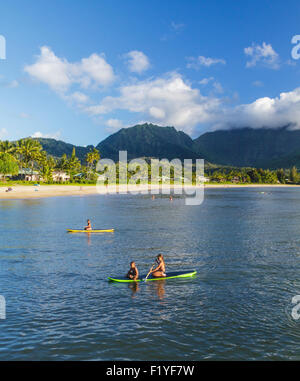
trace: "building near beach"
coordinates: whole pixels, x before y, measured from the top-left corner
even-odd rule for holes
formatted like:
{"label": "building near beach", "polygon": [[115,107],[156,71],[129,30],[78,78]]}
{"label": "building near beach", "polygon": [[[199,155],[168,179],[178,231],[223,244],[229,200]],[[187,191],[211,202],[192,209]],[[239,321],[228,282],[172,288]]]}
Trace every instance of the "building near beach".
{"label": "building near beach", "polygon": [[[19,172],[17,176],[6,175],[6,177],[10,177],[13,180],[32,181],[36,181],[38,182],[43,181],[42,177],[37,171],[26,168],[27,169],[23,169],[19,170]],[[52,178],[54,182],[65,182],[70,180],[70,174],[69,176],[66,172],[58,171],[54,171],[52,174]]]}
{"label": "building near beach", "polygon": [[65,172],[58,171],[54,171],[52,174],[52,177],[53,181],[58,182],[65,182],[70,180],[70,175]]}
{"label": "building near beach", "polygon": [[38,172],[30,169],[28,168],[24,168],[26,169],[20,169],[18,174],[17,176],[13,176],[12,179],[27,181],[41,181],[42,179]]}

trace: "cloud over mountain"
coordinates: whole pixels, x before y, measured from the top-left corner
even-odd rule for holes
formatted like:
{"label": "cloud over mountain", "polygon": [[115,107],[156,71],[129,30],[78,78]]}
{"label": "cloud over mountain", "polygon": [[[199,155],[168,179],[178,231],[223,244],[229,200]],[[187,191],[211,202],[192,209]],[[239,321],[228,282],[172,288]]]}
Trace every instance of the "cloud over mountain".
{"label": "cloud over mountain", "polygon": [[223,110],[223,117],[221,115],[216,118],[215,128],[234,127],[245,127],[259,128],[263,127],[276,128],[288,125],[295,129],[300,129],[300,87],[292,91],[288,92],[283,92],[277,97],[272,98],[268,97],[259,98],[252,103],[239,105],[231,109],[227,109]]}
{"label": "cloud over mountain", "polygon": [[204,123],[209,121],[212,114],[220,104],[220,100],[217,98],[203,96],[198,89],[193,88],[177,73],[173,73],[163,77],[154,78],[127,85],[121,86],[119,90],[120,95],[115,97],[110,96],[106,97],[97,105],[88,107],[86,111],[92,115],[100,115],[109,113],[115,110],[126,110],[133,113],[140,113],[150,120],[166,125],[172,125],[191,133],[195,125],[199,123]]}
{"label": "cloud over mountain", "polygon": [[[46,84],[70,104],[75,105],[78,109],[94,118],[100,118],[107,127],[113,129],[124,126],[127,122],[121,121],[118,112],[125,113],[130,116],[131,120],[145,120],[162,125],[171,125],[191,135],[196,134],[201,130],[208,130],[250,126],[254,128],[269,127],[274,128],[289,124],[295,128],[300,128],[300,87],[288,92],[284,92],[275,98],[265,97],[259,98],[251,103],[234,106],[222,95],[224,90],[220,83],[213,77],[203,78],[198,84],[204,86],[211,82],[212,90],[209,95],[205,95],[178,72],[173,72],[162,75],[141,80],[136,78],[123,80],[118,76],[118,84],[113,68],[106,60],[104,55],[93,54],[76,62],[70,62],[66,59],[58,57],[49,47],[43,46],[34,64],[25,66],[25,71],[34,79]],[[249,59],[248,67],[261,63],[270,67],[275,68],[278,63],[278,56],[271,45],[264,43],[246,48],[245,52]],[[140,73],[149,67],[149,59],[140,51],[131,51],[126,56],[132,72]],[[225,63],[224,59],[216,59],[199,56],[192,64],[208,66]],[[102,91],[114,83],[111,93]],[[260,85],[257,80],[256,86]]]}

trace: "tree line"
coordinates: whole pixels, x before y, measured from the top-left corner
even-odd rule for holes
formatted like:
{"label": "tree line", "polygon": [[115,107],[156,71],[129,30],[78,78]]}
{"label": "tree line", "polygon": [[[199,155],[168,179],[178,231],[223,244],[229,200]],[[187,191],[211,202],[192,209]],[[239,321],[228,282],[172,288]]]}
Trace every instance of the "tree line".
{"label": "tree line", "polygon": [[72,154],[69,158],[65,153],[60,158],[56,158],[44,151],[42,146],[39,141],[31,138],[26,138],[16,142],[0,141],[0,174],[4,179],[9,176],[14,177],[26,171],[32,175],[36,172],[45,182],[49,183],[53,182],[53,173],[67,173],[70,177],[70,182],[96,182],[96,164],[100,157],[99,151],[95,148],[91,149],[86,155],[84,165],[76,156],[75,146],[73,150]]}
{"label": "tree line", "polygon": [[[58,158],[48,154],[43,148],[39,141],[31,138],[26,138],[16,142],[0,141],[0,175],[4,179],[9,176],[14,177],[21,173],[33,174],[37,173],[44,182],[49,183],[54,182],[53,173],[56,172],[58,179],[60,174],[66,173],[70,178],[69,182],[94,183],[97,181],[96,165],[100,157],[99,151],[94,147],[86,154],[84,164],[76,156],[75,146],[70,157],[65,154]],[[232,168],[228,167],[214,168],[205,169],[205,175],[210,182],[225,183],[258,183],[279,184],[300,184],[300,174],[295,166],[290,169],[279,169],[275,170],[251,168]],[[148,174],[146,172],[144,178],[151,177],[151,169],[149,164]],[[174,174],[171,167],[170,178],[174,179]],[[129,171],[129,178],[134,175],[135,171]],[[120,168],[117,164],[117,177]],[[195,173],[193,173],[193,181],[195,181]]]}
{"label": "tree line", "polygon": [[206,176],[209,178],[210,182],[216,182],[220,183],[231,182],[241,183],[276,184],[300,184],[300,174],[295,166],[290,169],[282,169],[272,170],[268,169],[246,168],[231,168],[213,169],[206,171]]}

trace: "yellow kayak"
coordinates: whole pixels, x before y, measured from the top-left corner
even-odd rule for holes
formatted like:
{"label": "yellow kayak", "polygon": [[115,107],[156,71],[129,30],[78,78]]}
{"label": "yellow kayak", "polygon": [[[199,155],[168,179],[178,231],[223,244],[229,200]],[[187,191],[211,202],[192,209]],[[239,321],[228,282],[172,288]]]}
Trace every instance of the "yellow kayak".
{"label": "yellow kayak", "polygon": [[110,232],[114,232],[114,229],[104,229],[98,230],[100,229],[95,230],[97,229],[87,230],[79,230],[71,229],[67,229],[67,232],[72,233],[101,233]]}

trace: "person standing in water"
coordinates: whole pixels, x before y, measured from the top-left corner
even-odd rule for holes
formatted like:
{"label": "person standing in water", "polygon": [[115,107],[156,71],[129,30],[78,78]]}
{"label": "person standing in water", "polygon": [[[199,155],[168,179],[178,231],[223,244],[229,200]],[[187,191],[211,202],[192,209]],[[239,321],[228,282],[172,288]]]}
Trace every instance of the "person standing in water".
{"label": "person standing in water", "polygon": [[139,275],[139,274],[138,270],[134,261],[133,261],[131,262],[130,263],[130,268],[126,276],[129,279],[133,280],[137,280]]}
{"label": "person standing in water", "polygon": [[153,277],[164,277],[166,276],[165,269],[165,264],[164,259],[162,254],[159,254],[156,258],[157,266],[153,269],[151,269],[151,273]]}
{"label": "person standing in water", "polygon": [[92,230],[91,223],[89,219],[87,221],[87,226],[85,226],[84,230]]}

